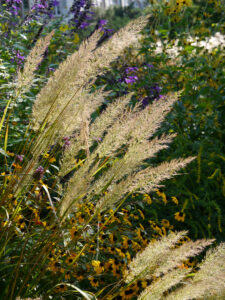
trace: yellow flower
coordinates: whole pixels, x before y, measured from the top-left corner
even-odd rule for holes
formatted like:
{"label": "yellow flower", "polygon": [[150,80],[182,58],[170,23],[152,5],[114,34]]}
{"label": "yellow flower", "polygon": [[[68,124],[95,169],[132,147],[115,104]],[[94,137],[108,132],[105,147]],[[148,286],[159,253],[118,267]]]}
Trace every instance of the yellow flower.
{"label": "yellow flower", "polygon": [[74,263],[75,257],[76,259],[76,255],[77,254],[73,253],[68,257],[67,258],[65,262],[69,265],[72,265],[73,263],[73,266],[76,266],[76,263]]}
{"label": "yellow flower", "polygon": [[131,240],[132,244],[132,247],[134,251],[137,251],[141,249],[141,245],[140,247],[139,243],[135,242],[136,241]]}
{"label": "yellow flower", "polygon": [[68,271],[65,273],[65,278],[66,280],[71,278],[71,273],[72,272]]}
{"label": "yellow flower", "polygon": [[126,254],[126,249],[122,248],[121,249],[117,248],[116,249],[116,250],[119,256],[123,258],[125,258]]}
{"label": "yellow flower", "polygon": [[139,229],[138,227],[135,231],[136,234],[138,239],[141,240],[142,240],[142,235],[140,227]]}
{"label": "yellow flower", "polygon": [[132,288],[130,288],[126,290],[121,293],[120,295],[122,298],[123,299],[132,299],[136,293],[135,292]]}
{"label": "yellow flower", "polygon": [[78,229],[76,227],[72,227],[70,230],[71,239],[75,239],[77,237]]}
{"label": "yellow flower", "polygon": [[21,169],[23,167],[18,164],[13,163],[12,166],[16,168],[14,169]]}
{"label": "yellow flower", "polygon": [[59,271],[60,271],[61,267],[61,266],[60,262],[56,261],[55,262],[51,262],[48,268],[49,270],[55,273]]}
{"label": "yellow flower", "polygon": [[17,225],[20,229],[24,229],[25,225],[26,225],[24,221],[24,217],[22,215],[18,215],[15,219],[15,221]]}
{"label": "yellow flower", "polygon": [[185,213],[181,212],[176,212],[174,215],[176,220],[179,222],[184,222],[185,217]]}
{"label": "yellow flower", "polygon": [[126,256],[129,263],[131,260],[131,256],[129,252],[126,252]]}
{"label": "yellow flower", "polygon": [[110,243],[113,244],[116,242],[116,237],[111,233],[109,236]]}
{"label": "yellow flower", "polygon": [[51,157],[49,160],[50,163],[53,163],[57,160],[53,157]]}
{"label": "yellow flower", "polygon": [[77,218],[79,223],[81,223],[81,224],[85,222],[85,214],[81,212],[79,212],[76,214],[76,218]]}
{"label": "yellow flower", "polygon": [[92,266],[93,266],[96,273],[97,274],[102,274],[100,273],[104,272],[104,263],[101,262],[97,260],[93,260],[92,262]]}
{"label": "yellow flower", "polygon": [[7,154],[8,155],[13,157],[15,154],[8,151],[6,152]]}
{"label": "yellow flower", "polygon": [[94,245],[90,245],[89,250],[89,252],[95,254],[96,253],[96,249]]}
{"label": "yellow flower", "polygon": [[73,218],[70,219],[70,224],[72,225],[76,224],[76,220]]}
{"label": "yellow flower", "polygon": [[144,199],[142,199],[146,202],[148,203],[146,204],[150,204],[148,205],[152,204],[152,200],[150,196],[148,194],[144,194]]}
{"label": "yellow flower", "polygon": [[140,214],[143,220],[145,219],[145,217],[143,213],[139,208],[138,211]]}
{"label": "yellow flower", "polygon": [[177,206],[178,204],[179,203],[177,198],[175,197],[171,197],[172,202],[174,202]]}
{"label": "yellow flower", "polygon": [[159,190],[156,190],[156,194],[160,197],[162,197],[162,199],[165,205],[167,204],[167,200],[166,196],[164,192],[160,192]]}
{"label": "yellow flower", "polygon": [[162,219],[162,221],[161,222],[164,227],[168,228],[170,226],[170,222],[166,219]]}
{"label": "yellow flower", "polygon": [[98,280],[93,277],[90,277],[88,278],[90,282],[93,287],[98,287],[99,285],[99,284]]}
{"label": "yellow flower", "polygon": [[123,247],[127,249],[129,247],[128,242],[128,237],[124,236],[122,236],[123,243]]}
{"label": "yellow flower", "polygon": [[67,286],[65,284],[61,284],[57,286],[55,290],[57,292],[65,292],[67,290]]}
{"label": "yellow flower", "polygon": [[69,25],[67,24],[63,25],[63,23],[59,28],[60,31],[63,32],[67,31],[69,29]]}

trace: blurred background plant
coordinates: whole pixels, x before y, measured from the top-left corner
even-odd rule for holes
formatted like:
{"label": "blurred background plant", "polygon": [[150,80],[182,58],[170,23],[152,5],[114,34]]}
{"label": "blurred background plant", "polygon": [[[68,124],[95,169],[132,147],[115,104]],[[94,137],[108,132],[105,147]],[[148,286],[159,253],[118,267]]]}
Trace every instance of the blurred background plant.
{"label": "blurred background plant", "polygon": [[[194,154],[198,157],[196,161],[184,171],[184,175],[167,183],[161,191],[166,194],[168,198],[175,196],[180,202],[176,205],[170,201],[165,205],[157,194],[149,195],[158,200],[147,210],[156,222],[165,216],[179,229],[189,228],[191,237],[215,237],[220,240],[224,240],[225,210],[224,202],[225,190],[224,121],[225,116],[224,103],[224,88],[225,84],[224,75],[224,1],[151,1],[151,5],[146,7],[146,11],[152,15],[139,46],[139,51],[135,48],[127,49],[124,54],[112,66],[112,70],[99,77],[96,86],[106,85],[106,89],[110,91],[108,101],[132,91],[134,94],[133,101],[140,101],[145,105],[160,97],[170,91],[182,90],[182,94],[173,111],[167,118],[160,130],[160,134],[167,131],[177,134],[169,152],[169,158]],[[154,161],[158,162],[166,158],[162,150]],[[178,221],[176,216],[180,212],[185,216]]]}

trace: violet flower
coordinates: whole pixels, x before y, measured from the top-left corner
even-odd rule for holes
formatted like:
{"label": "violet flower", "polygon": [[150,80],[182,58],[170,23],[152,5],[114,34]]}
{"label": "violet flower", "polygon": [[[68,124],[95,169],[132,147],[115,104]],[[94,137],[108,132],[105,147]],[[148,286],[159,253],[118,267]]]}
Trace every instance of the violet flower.
{"label": "violet flower", "polygon": [[136,76],[128,76],[127,79],[126,77],[124,81],[128,84],[132,84],[131,85],[135,83],[138,79],[138,77]]}
{"label": "violet flower", "polygon": [[24,57],[18,49],[15,53],[14,51],[15,57],[11,59],[11,62],[13,62],[20,66],[22,65],[25,59],[25,55]]}
{"label": "violet flower", "polygon": [[70,146],[71,143],[70,138],[71,137],[64,137],[63,140],[64,140],[63,149],[65,149]]}
{"label": "violet flower", "polygon": [[151,64],[146,63],[146,66],[149,68],[153,68],[155,67]]}
{"label": "violet flower", "polygon": [[42,179],[45,171],[43,167],[41,166],[39,166],[35,171],[33,175],[33,177],[37,180],[38,180]]}
{"label": "violet flower", "polygon": [[16,155],[15,158],[18,162],[22,162],[24,158],[24,155]]}
{"label": "violet flower", "polygon": [[128,74],[132,72],[135,72],[139,69],[136,67],[127,67],[125,70],[126,74]]}
{"label": "violet flower", "polygon": [[86,22],[92,19],[92,15],[93,13],[89,11],[90,8],[92,4],[91,5],[91,0],[74,0],[74,2],[70,9],[70,13],[72,16],[71,20],[70,18],[70,22],[75,28],[76,29],[83,29],[90,25],[88,24],[90,23]]}
{"label": "violet flower", "polygon": [[162,89],[161,87],[156,84],[152,86],[151,87],[146,89],[146,90],[148,94],[148,96],[146,96],[143,100],[142,98],[142,103],[143,107],[145,107],[150,104],[153,100],[157,100],[163,97],[160,93]]}
{"label": "violet flower", "polygon": [[19,12],[20,8],[20,4],[22,4],[22,0],[6,0],[5,2],[7,6],[6,7],[9,12],[10,12],[15,16],[17,16]]}

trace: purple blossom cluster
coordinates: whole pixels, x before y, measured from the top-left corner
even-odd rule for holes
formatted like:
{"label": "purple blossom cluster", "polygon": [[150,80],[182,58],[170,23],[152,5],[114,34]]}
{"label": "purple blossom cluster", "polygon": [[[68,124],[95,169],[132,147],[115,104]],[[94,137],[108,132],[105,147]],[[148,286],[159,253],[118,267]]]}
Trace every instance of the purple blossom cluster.
{"label": "purple blossom cluster", "polygon": [[4,1],[7,7],[7,10],[11,12],[14,16],[17,16],[19,14],[21,3],[22,5],[22,0],[7,0],[3,1],[4,4]]}
{"label": "purple blossom cluster", "polygon": [[37,180],[39,180],[43,178],[45,171],[45,169],[41,166],[39,166],[35,171],[33,175],[33,177]]}
{"label": "purple blossom cluster", "polygon": [[100,30],[102,33],[102,35],[100,39],[99,40],[97,45],[99,46],[105,41],[112,36],[113,30],[111,29],[106,28],[105,25],[107,25],[108,21],[104,19],[100,19],[97,23],[95,29],[96,30]]}
{"label": "purple blossom cluster", "polygon": [[136,67],[127,67],[125,70],[126,77],[124,78],[124,82],[127,84],[131,84],[131,85],[138,81],[138,77],[139,76],[135,75],[138,70],[138,68]]}
{"label": "purple blossom cluster", "polygon": [[158,85],[156,84],[149,87],[146,87],[147,92],[148,96],[147,96],[143,99],[142,100],[142,105],[145,107],[151,103],[152,101],[156,99],[156,100],[162,98],[161,92],[162,88]]}
{"label": "purple blossom cluster", "polygon": [[91,0],[74,0],[74,2],[70,9],[70,13],[72,16],[70,20],[70,22],[75,29],[83,29],[89,26],[89,21],[93,19],[92,18],[93,12],[90,11],[91,5],[92,7]]}
{"label": "purple blossom cluster", "polygon": [[71,144],[70,137],[64,137],[63,140],[64,141],[63,148],[64,149],[68,148],[70,145]]}
{"label": "purple blossom cluster", "polygon": [[24,155],[20,155],[18,153],[15,157],[16,161],[17,161],[21,163],[23,161],[24,157]]}
{"label": "purple blossom cluster", "polygon": [[13,62],[17,64],[19,66],[21,66],[23,63],[25,59],[25,57],[26,56],[22,55],[22,53],[18,50],[14,52],[14,56],[11,60],[11,62]]}
{"label": "purple blossom cluster", "polygon": [[32,17],[36,17],[42,15],[42,16],[46,16],[50,18],[52,18],[54,14],[54,8],[58,6],[59,5],[59,1],[57,0],[35,0],[35,1],[32,7],[31,6]]}

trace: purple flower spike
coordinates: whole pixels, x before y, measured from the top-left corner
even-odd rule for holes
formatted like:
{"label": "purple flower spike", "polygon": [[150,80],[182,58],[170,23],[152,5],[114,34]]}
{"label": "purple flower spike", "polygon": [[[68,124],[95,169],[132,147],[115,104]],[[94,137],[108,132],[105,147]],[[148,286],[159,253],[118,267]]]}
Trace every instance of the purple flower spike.
{"label": "purple flower spike", "polygon": [[70,146],[71,143],[70,138],[71,137],[65,137],[63,138],[64,142],[63,147],[65,149]]}
{"label": "purple flower spike", "polygon": [[37,180],[41,180],[43,177],[45,171],[43,167],[41,166],[39,166],[35,171],[33,175],[33,177]]}
{"label": "purple flower spike", "polygon": [[57,6],[59,5],[59,1],[55,0],[52,1],[52,6],[56,7]]}
{"label": "purple flower spike", "polygon": [[125,78],[125,82],[128,84],[134,84],[138,79],[138,77],[136,76],[127,76],[129,77]]}
{"label": "purple flower spike", "polygon": [[103,19],[99,21],[99,25],[102,26],[106,25],[108,22],[107,20]]}
{"label": "purple flower spike", "polygon": [[126,74],[128,74],[132,72],[135,72],[139,69],[136,67],[127,67],[125,70]]}
{"label": "purple flower spike", "polygon": [[16,155],[16,157],[15,157],[17,161],[22,162],[24,158],[24,155]]}
{"label": "purple flower spike", "polygon": [[35,173],[45,174],[44,173],[44,168],[41,166],[40,166],[36,169]]}
{"label": "purple flower spike", "polygon": [[146,66],[149,68],[153,68],[155,67],[151,64],[146,63]]}
{"label": "purple flower spike", "polygon": [[87,28],[85,27],[89,26],[89,23],[85,22],[83,22],[80,26],[79,28],[82,29]]}

